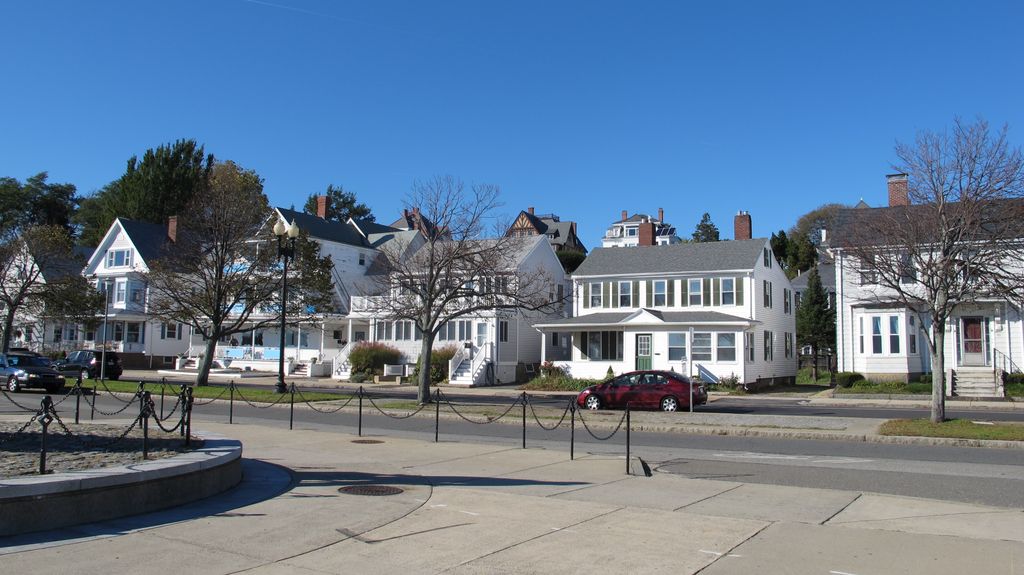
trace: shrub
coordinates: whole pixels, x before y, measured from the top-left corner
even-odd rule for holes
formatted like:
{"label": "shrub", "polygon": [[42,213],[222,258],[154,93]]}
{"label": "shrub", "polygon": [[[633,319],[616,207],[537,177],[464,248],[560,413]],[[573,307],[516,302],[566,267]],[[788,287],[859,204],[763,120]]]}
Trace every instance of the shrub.
{"label": "shrub", "polygon": [[370,375],[383,375],[383,365],[388,364],[398,364],[401,358],[401,353],[398,349],[385,344],[373,342],[361,342],[350,352],[349,359],[353,373],[360,372]]}
{"label": "shrub", "polygon": [[544,376],[536,378],[521,387],[523,389],[533,391],[580,391],[584,388],[602,383],[600,380],[586,379],[576,379],[562,375],[549,377]]}
{"label": "shrub", "polygon": [[566,375],[565,370],[560,367],[555,365],[551,360],[543,362],[540,367],[540,373],[542,377],[549,378],[561,377]]}
{"label": "shrub", "polygon": [[856,382],[865,380],[862,374],[855,372],[841,372],[836,374],[836,383],[838,387],[847,388],[851,387]]}
{"label": "shrub", "polygon": [[615,375],[613,368],[610,364],[606,372],[605,377],[606,379],[610,379],[616,376]]}
{"label": "shrub", "polygon": [[1013,372],[1009,373],[1004,373],[1004,384],[1024,384],[1024,373],[1018,372]]}
{"label": "shrub", "polygon": [[362,383],[366,381],[367,377],[365,373],[361,372],[353,372],[350,374],[349,381],[352,383]]}
{"label": "shrub", "polygon": [[920,383],[931,384],[933,380],[932,379],[932,374],[922,374],[918,379],[919,384]]}
{"label": "shrub", "polygon": [[[434,349],[431,354],[430,376],[430,380],[433,384],[437,384],[449,378],[449,362],[458,350],[458,346],[453,344]],[[415,377],[419,375],[423,358],[419,358],[414,373]]]}
{"label": "shrub", "polygon": [[715,386],[725,390],[732,390],[743,387],[740,382],[739,377],[734,374],[726,377],[720,377],[717,385]]}

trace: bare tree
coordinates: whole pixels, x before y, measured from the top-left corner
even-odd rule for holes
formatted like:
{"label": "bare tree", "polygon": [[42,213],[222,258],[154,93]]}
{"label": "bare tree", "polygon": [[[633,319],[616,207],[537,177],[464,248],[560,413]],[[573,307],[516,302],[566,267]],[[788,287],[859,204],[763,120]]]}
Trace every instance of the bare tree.
{"label": "bare tree", "polygon": [[533,239],[505,237],[506,226],[486,225],[499,205],[499,190],[496,186],[483,184],[467,187],[453,176],[439,176],[427,181],[415,183],[406,203],[424,222],[416,239],[395,239],[381,246],[372,270],[372,280],[367,289],[367,311],[379,318],[390,320],[411,320],[422,335],[418,381],[418,399],[420,403],[430,402],[430,362],[433,344],[438,332],[445,323],[460,317],[502,310],[553,310],[557,303],[552,301],[554,279],[543,270],[524,270],[520,264],[524,249]]}
{"label": "bare tree", "polygon": [[900,163],[895,167],[907,176],[907,205],[873,209],[845,209],[839,218],[838,246],[859,266],[865,302],[898,304],[914,312],[931,329],[926,332],[930,354],[933,383],[931,421],[938,422],[945,420],[945,335],[948,322],[957,307],[994,298],[1018,303],[1024,293],[1024,275],[1020,264],[1024,248],[1024,165],[1020,149],[1009,145],[1006,127],[993,134],[983,119],[969,125],[957,119],[950,132],[921,132],[913,144],[897,144],[896,151]]}
{"label": "bare tree", "polygon": [[55,225],[27,226],[17,232],[10,231],[0,243],[0,304],[4,308],[2,343],[4,353],[9,349],[14,321],[17,315],[40,317],[46,313],[48,308],[62,317],[83,317],[97,311],[95,294],[85,281],[67,280],[72,276],[79,274],[83,263],[74,258],[71,238],[63,227]]}
{"label": "bare tree", "polygon": [[[215,164],[206,189],[194,196],[184,215],[179,217],[176,238],[164,246],[163,255],[151,262],[148,277],[151,295],[150,310],[156,317],[189,325],[204,338],[206,347],[200,363],[196,385],[207,384],[217,343],[222,337],[278,324],[281,311],[279,289],[281,275],[267,222],[273,217],[259,175],[229,162]],[[306,292],[302,288],[310,283],[300,280],[288,283],[299,287],[289,295],[288,318],[296,322],[306,320],[317,308],[305,295],[313,297],[331,296],[321,285]],[[301,275],[304,268],[296,265],[294,274]],[[296,248],[296,254],[306,251]]]}

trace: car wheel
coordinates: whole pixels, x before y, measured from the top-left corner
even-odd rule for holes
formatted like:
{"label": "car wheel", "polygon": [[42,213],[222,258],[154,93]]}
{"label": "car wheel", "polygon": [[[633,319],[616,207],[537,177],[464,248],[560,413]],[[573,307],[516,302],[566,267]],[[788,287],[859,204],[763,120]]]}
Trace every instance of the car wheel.
{"label": "car wheel", "polygon": [[15,393],[20,391],[20,385],[16,377],[12,375],[9,378],[6,385],[8,391]]}
{"label": "car wheel", "polygon": [[587,397],[585,401],[585,405],[587,409],[592,410],[597,410],[601,408],[602,404],[601,399],[597,396],[592,394]]}
{"label": "car wheel", "polygon": [[669,412],[673,412],[677,411],[679,407],[677,399],[674,397],[669,396],[662,399],[660,405],[662,411]]}
{"label": "car wheel", "polygon": [[87,369],[83,369],[80,374],[81,380],[84,381],[91,378],[89,371]]}

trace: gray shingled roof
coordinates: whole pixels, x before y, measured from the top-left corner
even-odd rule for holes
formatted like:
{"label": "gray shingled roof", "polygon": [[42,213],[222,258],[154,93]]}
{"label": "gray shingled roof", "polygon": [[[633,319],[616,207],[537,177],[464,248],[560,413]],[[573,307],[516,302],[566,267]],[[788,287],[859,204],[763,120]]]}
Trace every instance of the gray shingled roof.
{"label": "gray shingled roof", "polygon": [[[757,323],[748,319],[718,312],[710,311],[676,311],[666,312],[647,308],[643,308],[647,312],[662,320],[666,324],[691,324],[695,325],[704,324],[723,323],[742,324]],[[626,319],[636,314],[636,310],[632,312],[605,312],[538,322],[534,327],[577,327],[627,325],[621,323]]]}
{"label": "gray shingled roof", "polygon": [[[830,291],[834,292],[836,288],[835,277],[835,265],[831,263],[824,263],[816,265],[823,286],[826,292]],[[807,289],[809,272],[804,272],[791,280],[792,287],[796,291],[801,292]]]}
{"label": "gray shingled roof", "polygon": [[651,246],[629,247],[595,248],[574,273],[574,277],[594,276],[620,274],[696,272],[707,271],[752,269],[762,255],[762,250],[767,240],[762,238],[748,240],[728,241]]}
{"label": "gray shingled roof", "polygon": [[363,247],[368,247],[368,244],[360,233],[351,225],[347,223],[324,220],[315,215],[283,208],[277,208],[278,212],[290,223],[295,221],[300,229],[308,233],[311,237],[339,243]]}
{"label": "gray shingled roof", "polygon": [[160,258],[168,240],[167,225],[119,218],[123,231],[128,236],[142,258],[144,262],[151,262]]}

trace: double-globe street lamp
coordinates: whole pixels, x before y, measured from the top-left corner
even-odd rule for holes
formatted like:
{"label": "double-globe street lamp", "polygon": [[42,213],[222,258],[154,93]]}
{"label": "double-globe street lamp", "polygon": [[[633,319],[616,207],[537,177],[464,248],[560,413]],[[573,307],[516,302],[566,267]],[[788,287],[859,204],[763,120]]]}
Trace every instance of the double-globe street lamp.
{"label": "double-globe street lamp", "polygon": [[280,351],[279,355],[278,378],[275,389],[279,393],[285,393],[289,390],[285,382],[285,370],[284,366],[285,358],[287,283],[288,262],[295,257],[295,243],[299,233],[299,228],[294,220],[290,226],[278,219],[273,228],[273,232],[277,239],[277,250],[278,260],[283,262],[281,298]]}

